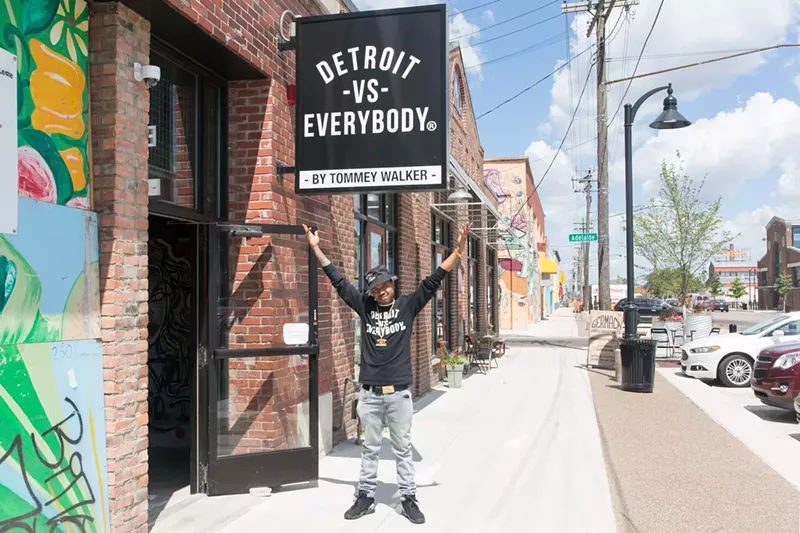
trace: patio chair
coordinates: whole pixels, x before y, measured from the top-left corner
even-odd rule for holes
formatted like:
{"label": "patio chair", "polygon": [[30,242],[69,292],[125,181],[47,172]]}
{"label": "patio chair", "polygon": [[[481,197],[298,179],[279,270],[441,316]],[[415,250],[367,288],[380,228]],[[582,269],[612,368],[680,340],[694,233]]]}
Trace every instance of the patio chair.
{"label": "patio chair", "polygon": [[486,369],[484,373],[487,374],[491,369],[492,361],[494,361],[496,368],[499,368],[499,364],[496,358],[497,341],[491,338],[483,338],[477,348],[475,355],[475,360],[479,368],[483,371],[483,363],[486,362]]}
{"label": "patio chair", "polygon": [[470,335],[464,335],[464,356],[467,361],[466,365],[464,367],[463,375],[467,376],[470,369],[473,364],[475,364],[475,360],[477,353],[475,345],[472,341]]}
{"label": "patio chair", "polygon": [[651,331],[651,336],[652,340],[656,341],[656,354],[657,358],[659,349],[662,349],[666,351],[666,357],[669,358],[673,357],[677,347],[674,341],[674,334],[665,328],[653,328]]}

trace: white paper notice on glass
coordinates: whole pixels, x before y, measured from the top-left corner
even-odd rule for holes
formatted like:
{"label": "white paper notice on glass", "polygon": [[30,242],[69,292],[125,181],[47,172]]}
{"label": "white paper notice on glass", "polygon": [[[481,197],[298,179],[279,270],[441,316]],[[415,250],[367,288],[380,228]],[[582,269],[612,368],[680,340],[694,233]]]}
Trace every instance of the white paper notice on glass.
{"label": "white paper notice on glass", "polygon": [[290,346],[303,345],[307,343],[309,338],[309,325],[306,323],[286,323],[283,327],[283,340],[285,345]]}
{"label": "white paper notice on glass", "polygon": [[18,177],[17,144],[17,57],[0,47],[0,233],[16,233],[18,221]]}

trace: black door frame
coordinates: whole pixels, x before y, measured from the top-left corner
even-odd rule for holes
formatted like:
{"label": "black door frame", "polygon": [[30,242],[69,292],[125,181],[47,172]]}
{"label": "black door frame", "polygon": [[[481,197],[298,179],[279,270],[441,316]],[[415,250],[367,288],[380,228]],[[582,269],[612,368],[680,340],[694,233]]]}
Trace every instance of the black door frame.
{"label": "black door frame", "polygon": [[[305,235],[302,226],[291,225],[217,223],[208,226],[208,269],[209,274],[207,323],[214,326],[208,328],[209,363],[207,367],[207,440],[208,450],[207,491],[209,495],[218,495],[244,493],[255,487],[268,487],[275,488],[285,485],[303,483],[315,485],[319,477],[319,386],[318,365],[319,355],[318,324],[318,261],[312,250],[306,246],[308,273],[308,314],[309,336],[306,345],[289,347],[231,349],[220,347],[219,330],[216,326],[219,322],[220,276],[219,238],[222,231],[240,231],[247,228],[266,235]],[[220,381],[226,377],[219,372],[219,363],[232,358],[273,357],[299,355],[308,356],[309,436],[309,446],[287,450],[268,451],[249,454],[218,456],[219,419],[217,411]]]}
{"label": "black door frame", "polygon": [[[208,247],[210,241],[209,228],[227,214],[228,122],[228,106],[227,81],[156,36],[151,34],[151,51],[197,76],[195,110],[195,139],[196,147],[192,164],[195,171],[195,209],[184,207],[156,198],[148,199],[148,213],[195,226],[197,239],[195,291],[198,296],[204,294],[210,282]],[[207,298],[197,298],[196,327],[196,343],[197,347],[195,377],[192,381],[192,394],[193,402],[190,428],[192,439],[190,458],[190,493],[206,493],[209,456],[208,441],[208,405],[209,329],[208,317],[210,304]],[[209,103],[206,93],[210,87],[217,90],[216,119],[211,123],[206,116]],[[212,128],[217,130],[215,147],[216,164],[203,155],[210,149],[205,142],[209,137]],[[203,200],[210,197],[218,199],[215,206]]]}

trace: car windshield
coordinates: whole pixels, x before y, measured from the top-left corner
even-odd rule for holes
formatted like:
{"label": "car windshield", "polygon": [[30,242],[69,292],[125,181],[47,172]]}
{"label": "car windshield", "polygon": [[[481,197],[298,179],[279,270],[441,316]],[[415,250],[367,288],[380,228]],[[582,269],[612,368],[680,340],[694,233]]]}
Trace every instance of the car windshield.
{"label": "car windshield", "polygon": [[760,334],[781,322],[789,317],[789,315],[780,315],[761,323],[755,325],[741,332],[742,335],[756,335]]}

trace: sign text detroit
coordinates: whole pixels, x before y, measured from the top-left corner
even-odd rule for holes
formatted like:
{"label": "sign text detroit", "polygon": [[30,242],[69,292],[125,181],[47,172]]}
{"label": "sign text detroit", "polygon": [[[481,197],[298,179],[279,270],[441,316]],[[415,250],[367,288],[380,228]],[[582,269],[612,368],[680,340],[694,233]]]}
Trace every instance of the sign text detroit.
{"label": "sign text detroit", "polygon": [[[319,113],[306,113],[303,117],[303,137],[326,136],[376,135],[384,133],[395,134],[399,132],[432,131],[437,127],[436,123],[426,121],[430,106],[384,110],[373,109]],[[378,47],[369,45],[362,47],[354,47],[332,54],[330,61],[321,61],[315,66],[326,85],[333,81],[338,76],[344,76],[350,72],[378,70],[398,75],[405,80],[421,60],[403,51],[396,52],[392,47],[384,47],[378,54]],[[357,170],[340,172],[310,172],[312,185],[361,186],[388,184],[408,184],[428,182],[432,178],[438,180],[438,168],[430,168]],[[388,87],[381,87],[377,79],[352,80],[352,89],[345,89],[344,94],[352,96],[356,104],[378,102],[381,93],[389,92]]]}

